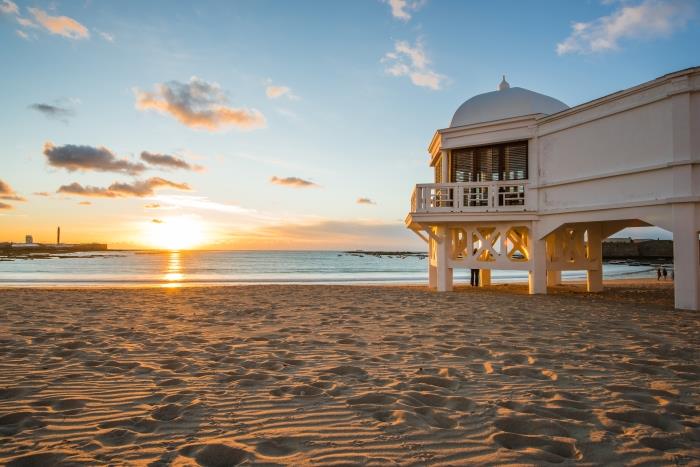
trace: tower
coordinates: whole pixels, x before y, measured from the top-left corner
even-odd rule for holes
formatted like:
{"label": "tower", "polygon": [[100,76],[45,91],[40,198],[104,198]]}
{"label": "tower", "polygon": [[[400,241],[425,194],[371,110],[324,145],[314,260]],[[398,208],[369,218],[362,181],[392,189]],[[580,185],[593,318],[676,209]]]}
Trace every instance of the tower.
{"label": "tower", "polygon": [[56,244],[59,245],[60,245],[60,232],[61,234],[60,226],[58,226],[57,229],[57,237]]}

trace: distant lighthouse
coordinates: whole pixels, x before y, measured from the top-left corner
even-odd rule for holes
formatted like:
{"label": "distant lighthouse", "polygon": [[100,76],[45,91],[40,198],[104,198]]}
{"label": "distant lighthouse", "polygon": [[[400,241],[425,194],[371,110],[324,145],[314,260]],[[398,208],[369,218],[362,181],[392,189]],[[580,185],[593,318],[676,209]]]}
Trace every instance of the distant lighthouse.
{"label": "distant lighthouse", "polygon": [[57,237],[56,244],[59,245],[60,245],[60,238],[61,230],[59,225],[57,228]]}

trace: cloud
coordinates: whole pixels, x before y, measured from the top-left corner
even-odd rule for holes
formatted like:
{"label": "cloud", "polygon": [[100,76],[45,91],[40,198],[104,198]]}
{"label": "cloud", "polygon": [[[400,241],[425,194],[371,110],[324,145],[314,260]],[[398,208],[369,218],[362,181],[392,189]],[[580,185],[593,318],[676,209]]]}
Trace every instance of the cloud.
{"label": "cloud", "polygon": [[9,204],[1,202],[0,203],[0,210],[12,210],[13,208],[13,206]]}
{"label": "cloud", "polygon": [[372,200],[369,198],[363,197],[361,197],[357,199],[356,203],[359,204],[372,205],[376,205],[376,202]]}
{"label": "cloud", "polygon": [[112,43],[116,42],[115,41],[115,37],[113,34],[102,31],[98,31],[99,35],[106,41]]}
{"label": "cloud", "polygon": [[651,39],[657,37],[670,36],[674,32],[683,28],[694,15],[695,9],[690,0],[645,0],[635,6],[624,2],[614,11],[610,15],[601,17],[589,22],[577,22],[572,25],[572,32],[566,39],[557,44],[556,50],[558,55],[563,55],[571,53],[585,54],[605,52],[620,49],[620,41],[627,39]]}
{"label": "cloud", "polygon": [[89,30],[83,25],[77,21],[67,16],[51,16],[41,9],[37,8],[28,8],[28,10],[33,16],[35,21],[45,29],[52,34],[58,35],[75,40],[86,39],[90,37]]}
{"label": "cloud", "polygon": [[151,222],[157,224],[163,224],[164,222],[163,220],[157,219],[152,219]]}
{"label": "cloud", "polygon": [[146,169],[145,164],[131,162],[125,159],[120,159],[116,157],[114,153],[105,147],[95,147],[84,145],[71,145],[55,146],[50,142],[45,142],[44,147],[43,154],[47,157],[49,165],[54,167],[63,168],[71,172],[79,170],[86,171],[114,172],[134,175],[139,173]]}
{"label": "cloud", "polygon": [[151,153],[146,151],[142,151],[140,158],[151,165],[159,166],[167,168],[200,171],[204,168],[200,166],[190,164],[183,159],[172,155]]}
{"label": "cloud", "polygon": [[144,208],[151,209],[157,209],[161,207],[161,205],[157,203],[151,203],[144,205]]}
{"label": "cloud", "polygon": [[169,114],[183,124],[191,128],[213,131],[220,130],[230,127],[246,130],[261,128],[266,126],[266,120],[262,113],[255,109],[235,108],[228,106],[228,100],[219,85],[215,83],[209,83],[193,76],[187,84],[175,81],[156,85],[156,92],[147,92],[136,89],[136,108],[140,110],[148,110],[152,109],[164,113]]}
{"label": "cloud", "polygon": [[92,205],[92,202],[88,201],[82,201],[77,204],[84,206],[88,206]]}
{"label": "cloud", "polygon": [[158,202],[154,203],[157,207],[164,207],[165,204],[169,208],[186,208],[203,210],[220,212],[230,214],[251,214],[256,211],[233,204],[228,204],[212,201],[205,197],[185,195],[157,195],[154,199]]}
{"label": "cloud", "polygon": [[9,0],[3,0],[0,3],[0,13],[10,15],[19,15],[19,9],[16,3]]}
{"label": "cloud", "polygon": [[13,201],[26,201],[26,199],[20,196],[13,190],[9,184],[1,180],[0,181],[0,199],[4,200]]}
{"label": "cloud", "polygon": [[270,182],[274,184],[293,187],[298,188],[306,188],[319,187],[319,185],[313,182],[296,177],[289,177],[281,178],[276,176],[270,177]]}
{"label": "cloud", "polygon": [[18,29],[17,31],[16,29],[16,34],[21,38],[25,40],[30,40],[30,38],[28,34],[24,31]]}
{"label": "cloud", "polygon": [[435,90],[439,90],[446,79],[445,76],[437,73],[430,68],[430,61],[424,49],[422,42],[419,40],[413,46],[406,41],[396,41],[392,52],[387,52],[380,62],[385,64],[385,72],[393,76],[408,76],[413,84],[417,86],[426,87]]}
{"label": "cloud", "polygon": [[185,191],[190,191],[191,189],[189,185],[185,183],[177,183],[158,177],[153,177],[143,181],[135,181],[131,183],[120,182],[116,182],[107,187],[84,186],[76,182],[59,187],[57,193],[90,197],[103,197],[107,198],[126,197],[143,197],[155,195],[155,190],[162,188],[170,188]]}
{"label": "cloud", "polygon": [[41,103],[34,103],[28,107],[37,111],[49,118],[65,121],[68,117],[72,117],[74,113],[73,109],[56,105]]}
{"label": "cloud", "polygon": [[392,15],[395,18],[405,21],[411,20],[411,15],[409,12],[418,10],[425,5],[426,1],[424,0],[408,1],[410,0],[384,0],[390,6]]}
{"label": "cloud", "polygon": [[32,194],[36,196],[49,197],[50,195],[50,193],[46,192],[35,192]]}
{"label": "cloud", "polygon": [[295,95],[289,87],[285,86],[280,86],[269,84],[266,88],[266,94],[268,98],[272,99],[276,99],[282,97],[286,97],[291,100],[300,100],[299,96]]}

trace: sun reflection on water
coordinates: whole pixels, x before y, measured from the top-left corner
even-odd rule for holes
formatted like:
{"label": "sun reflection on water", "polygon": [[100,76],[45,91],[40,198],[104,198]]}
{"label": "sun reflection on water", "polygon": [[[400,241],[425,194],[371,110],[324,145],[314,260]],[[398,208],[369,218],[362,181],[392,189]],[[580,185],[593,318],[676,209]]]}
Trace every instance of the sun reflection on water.
{"label": "sun reflection on water", "polygon": [[169,254],[166,272],[163,277],[163,279],[166,283],[162,285],[165,287],[181,287],[181,282],[184,278],[184,274],[182,272],[182,263],[181,252],[178,250],[172,250]]}

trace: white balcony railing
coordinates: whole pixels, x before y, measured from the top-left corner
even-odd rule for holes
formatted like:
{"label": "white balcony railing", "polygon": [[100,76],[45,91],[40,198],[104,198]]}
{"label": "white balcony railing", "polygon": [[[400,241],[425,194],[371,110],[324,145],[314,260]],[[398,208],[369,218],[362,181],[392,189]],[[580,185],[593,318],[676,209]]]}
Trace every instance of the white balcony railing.
{"label": "white balcony railing", "polygon": [[522,211],[527,210],[527,180],[517,181],[447,183],[435,184],[418,184],[413,192],[411,202],[411,213],[471,212]]}

